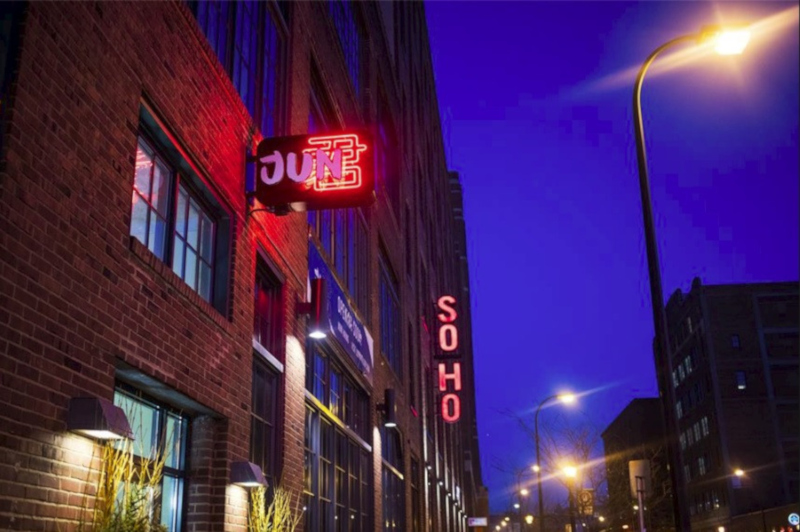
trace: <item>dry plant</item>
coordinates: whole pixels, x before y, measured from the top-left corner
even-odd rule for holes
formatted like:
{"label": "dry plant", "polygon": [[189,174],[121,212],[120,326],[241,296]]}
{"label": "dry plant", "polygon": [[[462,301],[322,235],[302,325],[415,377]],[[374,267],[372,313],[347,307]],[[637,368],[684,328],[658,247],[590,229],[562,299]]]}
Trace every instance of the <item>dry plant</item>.
{"label": "dry plant", "polygon": [[[91,522],[91,530],[98,532],[166,532],[167,528],[159,523],[160,512],[157,503],[159,496],[165,458],[162,452],[149,457],[136,457],[133,448],[133,442],[126,440],[117,444],[108,443],[103,446],[100,476]],[[78,530],[84,530],[87,523],[82,521]]]}
{"label": "dry plant", "polygon": [[267,491],[265,487],[256,488],[251,491],[250,498],[250,506],[248,518],[248,532],[294,532],[303,518],[303,514],[300,508],[300,495],[294,495],[287,489],[279,485],[274,488],[271,502],[268,506],[266,500]]}

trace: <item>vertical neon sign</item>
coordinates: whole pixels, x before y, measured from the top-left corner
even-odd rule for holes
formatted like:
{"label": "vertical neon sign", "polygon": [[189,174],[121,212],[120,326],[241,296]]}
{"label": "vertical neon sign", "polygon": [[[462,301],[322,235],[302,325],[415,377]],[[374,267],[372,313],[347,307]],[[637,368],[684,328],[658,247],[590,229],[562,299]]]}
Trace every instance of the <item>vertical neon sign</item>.
{"label": "vertical neon sign", "polygon": [[448,359],[438,363],[438,388],[441,393],[441,410],[443,421],[450,423],[458,422],[461,414],[460,393],[462,389],[461,364],[458,360],[449,360],[458,357],[458,348],[459,344],[458,329],[455,324],[458,315],[455,308],[456,300],[453,296],[446,295],[439,298],[436,305],[441,311],[436,315],[441,324],[438,333],[438,342],[442,355]]}

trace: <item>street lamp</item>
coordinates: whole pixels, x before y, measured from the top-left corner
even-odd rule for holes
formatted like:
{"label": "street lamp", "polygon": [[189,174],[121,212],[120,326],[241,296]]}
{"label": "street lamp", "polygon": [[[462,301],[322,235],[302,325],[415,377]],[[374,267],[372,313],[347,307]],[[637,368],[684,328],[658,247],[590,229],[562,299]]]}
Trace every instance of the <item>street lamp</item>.
{"label": "street lamp", "polygon": [[569,513],[571,532],[576,532],[575,507],[574,495],[575,481],[577,477],[577,468],[574,466],[563,466],[563,472],[567,480]]}
{"label": "street lamp", "polygon": [[[652,204],[647,164],[641,106],[641,89],[644,77],[649,67],[660,53],[673,46],[688,42],[713,43],[717,52],[723,55],[741,54],[749,39],[749,32],[742,28],[726,29],[715,27],[706,27],[698,34],[685,35],[671,40],[655,49],[642,65],[635,82],[633,96],[634,123],[639,179],[652,306],[656,347],[655,359],[664,420],[666,424],[668,462],[673,491],[672,501],[677,528],[681,530],[689,530],[690,526],[684,507],[680,468],[675,466],[678,454],[675,422],[669,410],[672,403],[671,392],[667,379],[671,372],[671,363],[667,335],[667,331],[659,264],[652,210]],[[658,371],[663,366],[667,371]],[[665,401],[664,393],[669,400]]]}
{"label": "street lamp", "polygon": [[544,405],[552,400],[556,400],[566,404],[572,404],[576,402],[576,396],[571,393],[560,393],[546,398],[539,403],[535,415],[534,433],[536,452],[536,463],[533,468],[537,475],[537,489],[539,512],[539,528],[540,532],[544,532],[544,509],[541,477],[540,446],[538,428],[538,419],[539,413]]}

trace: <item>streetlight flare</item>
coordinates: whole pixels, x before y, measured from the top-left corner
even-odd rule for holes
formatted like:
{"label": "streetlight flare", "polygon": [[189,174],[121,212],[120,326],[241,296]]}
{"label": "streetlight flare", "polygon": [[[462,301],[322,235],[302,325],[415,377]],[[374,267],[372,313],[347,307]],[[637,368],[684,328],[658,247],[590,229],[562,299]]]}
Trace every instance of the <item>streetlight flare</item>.
{"label": "streetlight flare", "polygon": [[718,33],[714,39],[714,47],[716,52],[721,55],[737,55],[741,54],[748,43],[751,35],[749,30],[740,29],[738,30],[725,30]]}
{"label": "streetlight flare", "polygon": [[520,490],[520,494],[523,496],[527,496],[529,494],[529,490],[525,488],[523,488]]}
{"label": "streetlight flare", "polygon": [[744,476],[745,472],[742,469],[738,468],[734,471],[734,473],[737,477],[741,477]]}
{"label": "streetlight flare", "polygon": [[565,466],[563,469],[564,474],[568,477],[573,478],[577,477],[577,468],[574,466]]}
{"label": "streetlight flare", "polygon": [[540,468],[538,464],[534,464],[532,467],[532,470],[535,472],[539,472],[540,470]]}
{"label": "streetlight flare", "polygon": [[572,404],[576,402],[577,398],[575,394],[567,392],[568,393],[562,393],[557,396],[560,401],[565,404]]}

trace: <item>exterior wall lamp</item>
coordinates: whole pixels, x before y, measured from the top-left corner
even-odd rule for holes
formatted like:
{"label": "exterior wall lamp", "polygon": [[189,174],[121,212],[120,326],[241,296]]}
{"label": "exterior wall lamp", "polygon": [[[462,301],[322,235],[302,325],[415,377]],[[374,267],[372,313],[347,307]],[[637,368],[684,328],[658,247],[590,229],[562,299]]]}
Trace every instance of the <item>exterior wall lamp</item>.
{"label": "exterior wall lamp", "polygon": [[377,405],[378,411],[384,413],[384,426],[390,428],[397,427],[396,404],[396,397],[394,389],[385,389],[384,394],[384,402]]}
{"label": "exterior wall lamp", "polygon": [[308,336],[314,339],[324,339],[327,335],[323,327],[324,320],[323,317],[323,297],[325,289],[325,280],[321,278],[310,279],[310,285],[311,293],[309,302],[298,302],[296,311],[297,315],[309,315],[308,331],[309,330]]}
{"label": "exterior wall lamp", "polygon": [[268,484],[260,467],[252,462],[246,461],[237,461],[231,463],[230,480],[231,484],[237,485],[245,488],[267,486]]}
{"label": "exterior wall lamp", "polygon": [[133,439],[134,435],[124,411],[109,400],[96,397],[76,397],[70,399],[67,416],[67,430],[98,440]]}

